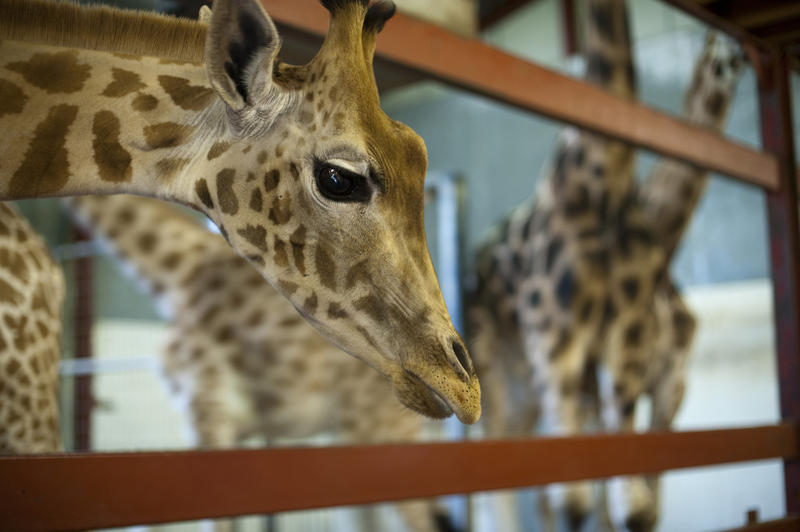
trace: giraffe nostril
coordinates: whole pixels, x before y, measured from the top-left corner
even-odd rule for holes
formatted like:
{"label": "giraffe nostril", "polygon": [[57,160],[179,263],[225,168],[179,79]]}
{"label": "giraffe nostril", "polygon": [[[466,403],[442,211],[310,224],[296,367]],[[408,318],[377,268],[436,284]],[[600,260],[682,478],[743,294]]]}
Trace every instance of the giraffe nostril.
{"label": "giraffe nostril", "polygon": [[454,338],[451,343],[452,348],[457,360],[467,375],[467,376],[471,376],[473,374],[473,370],[471,360],[466,350],[460,341]]}

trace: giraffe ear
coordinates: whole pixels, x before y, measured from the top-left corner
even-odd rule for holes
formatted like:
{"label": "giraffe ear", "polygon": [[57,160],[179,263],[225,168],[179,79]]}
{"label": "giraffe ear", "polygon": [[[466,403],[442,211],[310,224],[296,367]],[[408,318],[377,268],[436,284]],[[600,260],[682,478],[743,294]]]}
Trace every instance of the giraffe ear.
{"label": "giraffe ear", "polygon": [[280,39],[274,24],[257,0],[215,0],[210,18],[205,47],[205,63],[211,84],[229,107],[234,110],[239,111],[258,102],[264,93],[271,90],[273,62],[280,47]]}

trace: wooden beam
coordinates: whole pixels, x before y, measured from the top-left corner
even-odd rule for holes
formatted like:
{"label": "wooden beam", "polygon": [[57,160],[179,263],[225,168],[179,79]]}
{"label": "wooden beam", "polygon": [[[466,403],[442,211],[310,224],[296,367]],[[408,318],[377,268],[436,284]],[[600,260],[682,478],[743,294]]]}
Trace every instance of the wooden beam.
{"label": "wooden beam", "polygon": [[[641,147],[770,189],[777,187],[777,163],[773,156],[736,143],[706,129],[688,123],[645,106],[620,99],[600,89],[526,61],[476,40],[458,36],[434,25],[398,14],[386,27],[378,41],[378,53],[382,58],[435,79],[514,106],[620,139]],[[310,34],[323,34],[327,27],[327,13],[312,0],[264,0],[271,15],[285,26]]]}
{"label": "wooden beam", "polygon": [[552,483],[764,459],[797,457],[798,437],[794,424],[755,428],[696,432],[582,436],[565,439],[536,439],[355,447],[291,448],[286,449],[37,456],[0,458],[0,521],[4,529],[19,531],[92,529],[241,515],[265,514],[304,509],[429,497],[448,494],[523,487]]}

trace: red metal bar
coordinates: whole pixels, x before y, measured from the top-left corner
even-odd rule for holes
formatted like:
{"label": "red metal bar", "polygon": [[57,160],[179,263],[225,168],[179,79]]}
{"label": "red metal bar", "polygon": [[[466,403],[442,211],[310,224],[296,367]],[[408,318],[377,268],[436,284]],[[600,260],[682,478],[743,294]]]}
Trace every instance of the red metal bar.
{"label": "red metal bar", "polygon": [[723,532],[797,532],[800,528],[800,516],[792,515],[782,519],[759,523],[752,524],[739,528],[733,529],[729,529]]}
{"label": "red metal bar", "polygon": [[4,529],[19,531],[101,528],[286,511],[522,487],[550,483],[773,458],[793,458],[797,455],[798,433],[793,424],[755,428],[697,432],[582,436],[573,438],[360,447],[297,448],[199,452],[100,454],[89,455],[13,457],[0,458],[0,521]]}
{"label": "red metal bar", "polygon": [[[641,105],[618,98],[596,87],[546,69],[473,39],[462,37],[432,24],[399,14],[386,27],[378,40],[378,54],[397,65],[408,68],[429,77],[514,106],[617,138],[641,147],[768,188],[777,188],[777,163],[773,156],[738,144],[710,131]],[[272,17],[285,28],[292,28],[300,34],[318,37],[327,31],[328,15],[317,3],[310,0],[261,0]]]}
{"label": "red metal bar", "polygon": [[[88,358],[92,356],[93,296],[93,288],[94,268],[93,259],[89,257],[77,259],[75,265],[75,285],[76,291],[74,313],[74,353],[76,358]],[[77,452],[89,451],[91,447],[91,415],[93,406],[92,383],[92,375],[77,375],[75,379],[73,425],[74,429],[73,450]],[[89,240],[89,235],[80,229],[76,229],[76,241],[84,241]]]}
{"label": "red metal bar", "polygon": [[[759,86],[762,138],[764,148],[776,155],[779,164],[780,190],[767,192],[767,197],[776,333],[776,343],[779,373],[781,412],[783,419],[800,419],[800,231],[798,227],[798,196],[792,126],[791,101],[788,70],[785,55],[779,51],[763,55],[760,61]],[[787,512],[800,513],[800,462],[796,457],[784,461]]]}
{"label": "red metal bar", "polygon": [[571,56],[578,53],[578,46],[576,26],[576,17],[574,0],[561,0],[562,36],[565,56]]}

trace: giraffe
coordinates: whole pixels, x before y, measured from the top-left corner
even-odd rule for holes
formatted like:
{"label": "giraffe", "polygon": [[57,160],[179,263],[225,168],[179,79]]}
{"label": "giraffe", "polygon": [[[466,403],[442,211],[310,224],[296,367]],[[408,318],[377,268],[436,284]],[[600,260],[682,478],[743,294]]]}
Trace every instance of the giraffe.
{"label": "giraffe", "polygon": [[[634,404],[643,387],[640,371],[647,352],[641,341],[649,336],[648,304],[653,287],[650,280],[663,259],[632,193],[635,152],[629,145],[570,127],[561,136],[554,163],[532,203],[521,206],[499,228],[477,257],[477,283],[467,313],[474,339],[472,346],[486,392],[487,409],[494,413],[485,425],[490,437],[514,430],[529,432],[530,426],[508,426],[509,410],[520,395],[525,404],[534,400],[529,391],[532,387],[543,430],[550,435],[573,435],[582,429],[581,391],[585,368],[595,366],[615,379],[609,389],[600,387],[599,393],[606,430],[632,430]],[[635,84],[625,3],[621,0],[589,0],[586,25],[587,80],[625,99],[635,99]],[[583,482],[547,488],[548,505],[563,510],[569,529],[580,530],[593,505],[591,483]],[[520,370],[530,381],[511,391],[514,400],[509,401],[503,388],[503,370]]]}
{"label": "giraffe", "polygon": [[[604,312],[619,313],[614,307],[637,301],[626,301],[628,293],[636,292],[646,283],[653,292],[635,308],[651,307],[643,314],[650,322],[648,335],[641,338],[644,358],[632,358],[622,364],[622,378],[639,380],[636,389],[652,398],[651,430],[669,430],[683,398],[686,368],[696,321],[668,272],[669,263],[703,186],[706,174],[690,165],[664,158],[655,167],[642,187],[633,187],[636,197],[628,208],[650,219],[641,228],[654,233],[652,243],[664,253],[661,267],[646,270],[651,279],[629,278],[621,285],[609,284],[609,289],[621,290],[626,298],[606,299]],[[531,260],[524,253],[536,240],[549,248],[552,237],[548,225],[536,222],[549,215],[537,200],[519,207],[484,246],[478,268],[478,286],[472,295],[471,315],[473,325],[480,327],[473,350],[484,389],[487,433],[496,436],[506,433],[529,434],[537,424],[544,404],[541,396],[546,390],[533,376],[539,369],[537,361],[526,358],[523,340],[526,324],[519,319],[535,301],[518,301],[516,292],[522,281],[507,276],[519,261]],[[741,71],[742,59],[730,42],[712,35],[696,65],[693,81],[685,99],[684,116],[690,121],[717,129],[721,129]],[[610,373],[613,380],[621,377],[603,368],[607,356],[600,338],[586,354],[569,356],[586,358],[564,362],[558,356],[546,362],[553,366],[548,377],[564,387],[555,392],[574,402],[576,427],[597,429],[604,408],[614,407],[608,400],[601,406],[598,371]],[[621,530],[650,530],[658,518],[658,476],[635,480],[628,486],[616,479],[608,483],[608,509],[611,528]],[[624,233],[618,236],[612,233],[625,228],[622,220],[616,220],[617,226],[609,228],[611,245],[603,253],[624,252]],[[560,363],[581,375],[576,381],[564,381]],[[559,320],[558,309],[545,307],[542,320]],[[607,334],[613,334],[613,317],[604,317],[600,327],[609,327]],[[576,283],[577,300],[589,300],[580,296],[585,285]],[[583,515],[573,516],[573,528],[578,528]],[[575,328],[585,327],[585,321],[573,320]],[[544,516],[552,520],[545,503]],[[485,307],[495,297],[494,308]],[[537,272],[521,272],[522,276]],[[487,331],[487,324],[496,329]]]}
{"label": "giraffe", "polygon": [[423,224],[423,185],[428,158],[423,141],[410,128],[389,118],[381,111],[372,66],[377,34],[395,11],[391,0],[321,0],[331,17],[330,29],[317,56],[305,66],[290,66],[277,59],[281,43],[273,22],[256,0],[216,0],[208,24],[157,15],[36,0],[0,0],[0,148],[3,154],[0,200],[53,196],[129,193],[160,198],[190,206],[210,216],[231,246],[258,268],[264,278],[327,338],[386,377],[401,403],[429,417],[444,418],[454,413],[463,423],[474,423],[480,417],[480,388],[469,354],[450,321],[428,253]]}
{"label": "giraffe", "polygon": [[[111,252],[159,303],[158,307],[168,320],[170,341],[162,353],[163,371],[172,397],[185,408],[193,444],[202,448],[230,448],[255,435],[270,441],[282,438],[302,438],[333,431],[345,442],[362,444],[411,441],[422,439],[424,419],[401,405],[390,392],[386,379],[326,341],[273,289],[247,261],[232,251],[223,238],[204,228],[200,220],[158,200],[122,195],[110,196],[83,196],[65,200],[74,219],[108,246]],[[411,530],[424,532],[437,530],[437,522],[446,519],[432,500],[398,504],[398,509]],[[151,227],[161,228],[145,250],[140,243],[151,240]]]}
{"label": "giraffe", "polygon": [[57,452],[63,450],[59,429],[58,391],[59,385],[58,363],[60,356],[61,312],[65,289],[62,271],[49,253],[46,245],[14,206],[0,203],[0,454]]}

